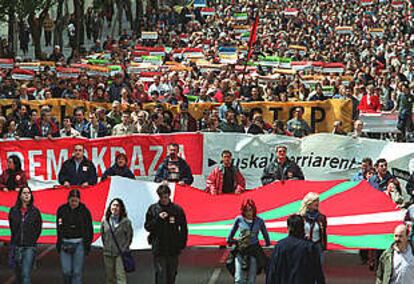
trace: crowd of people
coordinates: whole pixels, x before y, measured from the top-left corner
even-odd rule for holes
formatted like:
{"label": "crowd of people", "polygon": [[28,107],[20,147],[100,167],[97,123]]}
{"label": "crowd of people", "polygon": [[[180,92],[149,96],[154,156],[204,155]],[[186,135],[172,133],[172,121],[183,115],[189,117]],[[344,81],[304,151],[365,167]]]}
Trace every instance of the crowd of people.
{"label": "crowd of people", "polygon": [[[193,181],[191,169],[187,162],[179,156],[179,146],[171,143],[168,147],[168,154],[157,170],[154,181],[160,183],[158,191],[160,201],[149,208],[146,217],[145,227],[150,233],[149,242],[153,248],[157,283],[173,283],[177,273],[178,255],[185,246],[187,235],[185,216],[183,209],[171,203],[168,183],[177,183],[181,185],[191,185]],[[298,225],[298,217],[303,223],[301,231],[292,231],[294,238],[281,242],[276,248],[273,257],[286,262],[285,250],[280,251],[280,246],[298,246],[308,250],[311,243],[314,253],[306,265],[313,267],[312,276],[307,276],[307,271],[297,267],[292,263],[284,265],[296,267],[294,271],[274,265],[269,267],[268,283],[303,283],[301,282],[284,282],[283,273],[287,273],[286,277],[299,277],[296,279],[315,279],[308,283],[324,283],[323,273],[320,267],[323,262],[323,253],[327,248],[327,218],[319,209],[319,194],[310,192],[304,198],[296,219],[288,221]],[[29,278],[35,250],[34,246],[41,230],[41,215],[32,207],[33,199],[18,157],[10,155],[7,168],[0,177],[0,187],[5,191],[19,191],[17,204],[18,209],[11,209],[9,217],[12,234],[12,247],[24,260],[16,270],[18,279]],[[243,283],[245,277],[249,283],[255,283],[256,274],[267,268],[267,258],[258,240],[258,234],[262,232],[266,246],[270,246],[270,239],[264,221],[256,215],[257,209],[253,200],[249,199],[241,206],[241,215],[236,218],[227,240],[230,245],[237,244],[230,254],[227,264],[229,271],[235,276],[235,283]],[[76,189],[70,192],[69,203],[58,209],[57,224],[63,228],[58,234],[57,248],[60,253],[63,272],[66,283],[79,283],[82,276],[83,258],[90,248],[93,234],[90,213],[84,205],[79,205],[80,191]],[[121,199],[112,201],[103,221],[101,232],[104,243],[104,257],[108,283],[125,283],[126,279],[121,252],[127,251],[133,235],[130,220],[121,221],[126,215],[126,210]],[[387,195],[398,207],[407,209],[407,221],[412,223],[414,215],[413,198],[414,193],[413,176],[411,176],[404,193],[397,178],[389,173],[386,159],[378,159],[374,165],[371,158],[363,158],[360,170],[350,180],[355,181],[367,180],[373,187]],[[242,173],[232,163],[232,153],[225,149],[222,153],[222,162],[212,170],[207,179],[205,192],[212,195],[225,194],[242,194],[246,189],[245,180]],[[73,157],[64,162],[58,175],[59,183],[66,187],[85,187],[96,184],[98,180],[97,172],[93,163],[85,157],[83,145],[74,145]],[[277,159],[264,169],[261,181],[263,185],[290,180],[303,180],[305,177],[300,167],[287,157],[288,147],[279,144],[275,149]],[[406,278],[405,273],[412,273],[412,268],[405,270],[388,263],[381,251],[361,251],[362,262],[368,263],[371,270],[378,269],[378,277],[386,280],[392,270],[394,277]],[[119,176],[135,179],[127,164],[127,157],[122,153],[117,155],[114,165],[103,173],[103,179],[113,176]],[[404,253],[409,245],[399,243],[401,239],[408,243],[408,229],[399,227],[396,236],[396,250],[401,249],[400,245],[405,246]],[[113,242],[114,238],[107,234],[115,234],[117,226],[124,229],[116,235],[121,245]],[[21,231],[20,215],[31,228],[26,231]],[[413,257],[408,253],[407,265],[411,266]],[[24,232],[30,235],[22,238],[15,232]],[[301,254],[292,250],[291,254]],[[173,224],[174,230],[168,224]],[[389,250],[383,254],[390,254]]]}
{"label": "crowd of people", "polygon": [[[12,69],[0,61],[0,100],[11,99],[11,108],[0,108],[0,139],[31,138],[37,140],[61,137],[83,137],[92,139],[100,137],[130,135],[136,133],[155,134],[177,132],[225,132],[286,135],[302,138],[316,131],[303,117],[303,108],[295,108],[289,120],[264,121],[264,112],[259,108],[248,110],[243,108],[243,102],[291,102],[338,100],[351,100],[353,130],[347,133],[343,128],[344,121],[335,121],[330,130],[333,134],[367,138],[359,113],[397,113],[397,125],[402,141],[408,141],[413,128],[412,113],[414,98],[413,68],[414,30],[411,1],[389,1],[289,0],[284,1],[207,1],[209,7],[161,7],[157,13],[147,12],[141,19],[139,32],[122,31],[119,38],[102,38],[103,18],[105,14],[89,9],[86,29],[87,37],[95,40],[92,47],[66,58],[60,45],[44,60],[53,61],[27,74],[30,78],[16,76],[31,59],[14,57]],[[268,266],[258,236],[262,233],[266,246],[271,244],[264,221],[256,215],[258,209],[252,199],[244,202],[227,239],[227,243],[236,245],[227,263],[236,283],[254,283],[258,272],[267,267],[267,283],[325,283],[321,266],[328,241],[326,217],[319,210],[319,196],[312,192],[304,197],[301,210],[288,218],[289,237],[277,243]],[[193,175],[187,162],[179,156],[177,144],[168,145],[168,155],[157,170],[154,181],[161,183],[157,191],[160,201],[148,209],[145,224],[154,257],[156,283],[174,283],[177,272],[179,254],[186,247],[187,231],[184,209],[171,202],[168,181],[190,186],[193,182]],[[18,283],[30,283],[30,276],[42,223],[18,155],[8,157],[7,169],[0,175],[0,191],[19,191],[15,207],[10,211],[12,265],[15,269]],[[89,252],[93,238],[91,214],[86,206],[80,202],[80,191],[76,189],[69,192],[68,201],[57,210],[57,242],[65,283],[81,283],[84,258]],[[109,283],[126,283],[127,252],[132,240],[133,230],[122,199],[113,199],[108,207],[101,228],[106,275]],[[414,256],[407,226],[397,226],[394,235],[395,243],[385,252],[361,252],[362,260],[377,272],[377,283],[411,283],[414,271]],[[407,220],[413,221],[414,174],[410,176],[404,191],[398,179],[388,171],[387,160],[364,158],[359,173],[349,179],[355,181],[366,180],[375,188],[387,195],[401,208],[408,208]],[[205,191],[211,195],[244,193],[246,182],[240,170],[232,164],[232,152],[223,150],[221,164],[213,169],[207,179]],[[75,145],[72,157],[63,163],[57,179],[62,186],[86,187],[98,183],[96,166],[84,154],[84,145]],[[282,144],[275,148],[277,160],[265,168],[260,178],[263,185],[278,181],[306,179],[301,168],[286,156],[288,148]],[[47,102],[52,99],[77,100],[111,104],[110,109],[99,107],[88,110],[80,107],[61,119],[53,116],[51,107]],[[134,179],[126,155],[118,154],[113,165],[102,174],[101,181],[114,175]],[[192,103],[219,103],[204,110],[201,119],[194,118],[189,110]],[[44,23],[46,45],[51,45],[51,31],[55,23],[49,18]],[[114,72],[88,72],[90,67],[108,68],[115,65],[121,67]],[[45,101],[39,109],[31,109],[27,101]],[[257,23],[256,41],[245,35]],[[171,112],[166,104],[178,106],[178,112]],[[69,24],[70,40],[77,31]],[[303,261],[289,261],[296,258],[304,257]]]}
{"label": "crowd of people", "polygon": [[[272,133],[302,137],[316,130],[309,127],[311,121],[304,121],[299,113],[292,121],[264,121],[260,110],[244,111],[240,102],[254,102],[321,101],[329,99],[351,100],[353,104],[353,120],[357,120],[359,112],[398,112],[398,129],[405,135],[412,131],[413,76],[412,51],[413,45],[410,1],[403,1],[399,8],[390,1],[372,1],[365,5],[358,1],[319,1],[292,1],[263,2],[215,1],[214,13],[205,13],[204,9],[184,6],[179,9],[161,7],[159,13],[148,13],[142,17],[142,33],[155,32],[155,39],[146,39],[140,34],[130,34],[126,29],[117,40],[109,36],[102,44],[98,39],[95,45],[83,54],[66,58],[58,45],[48,59],[55,62],[57,67],[74,67],[91,59],[101,60],[104,65],[120,65],[122,70],[106,76],[87,72],[81,68],[77,76],[62,77],[50,66],[36,71],[33,79],[28,81],[14,79],[9,68],[1,72],[0,98],[16,100],[12,112],[0,114],[0,136],[4,138],[74,136],[79,135],[90,138],[135,133],[164,133],[180,131],[194,131]],[[47,115],[48,107],[35,111],[20,103],[21,100],[41,100],[60,98],[112,103],[112,109],[77,110],[60,123]],[[248,42],[238,32],[247,25],[249,31],[257,14],[260,15],[257,30],[257,39],[251,50],[247,72],[243,66],[247,59]],[[206,111],[198,122],[188,113],[189,103],[218,102],[224,105]],[[161,65],[151,64],[150,72],[134,72],[129,67],[135,62],[146,62],[143,57],[154,54],[161,58]],[[163,103],[180,104],[180,113],[175,115],[162,107]],[[290,66],[266,64],[266,58],[288,59]],[[341,63],[339,70],[322,72],[319,64]],[[233,48],[237,59],[233,62],[224,61],[221,56]],[[330,127],[334,133],[343,134],[342,121],[337,121]],[[149,101],[158,105],[151,112],[143,106]],[[168,68],[167,63],[172,61],[182,66],[177,70]],[[196,60],[187,54],[186,49],[197,53]],[[15,63],[31,59],[16,58]],[[297,68],[305,64],[307,68]]]}

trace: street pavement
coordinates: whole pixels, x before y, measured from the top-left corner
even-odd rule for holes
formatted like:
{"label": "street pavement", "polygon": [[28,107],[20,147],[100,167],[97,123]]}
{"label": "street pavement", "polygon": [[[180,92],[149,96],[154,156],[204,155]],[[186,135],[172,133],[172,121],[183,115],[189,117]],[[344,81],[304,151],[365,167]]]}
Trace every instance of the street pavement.
{"label": "street pavement", "polygon": [[[228,251],[224,249],[212,248],[191,248],[184,251],[180,258],[180,264],[176,284],[221,284],[234,283],[233,279],[225,268],[224,263]],[[367,266],[361,265],[357,254],[353,253],[337,252],[327,252],[325,256],[324,270],[327,278],[327,283],[340,284],[370,284],[375,283],[375,277],[374,273],[369,271]],[[63,283],[62,279],[58,255],[52,246],[44,246],[39,249],[37,266],[33,273],[32,284],[42,284]],[[128,283],[134,283],[141,284],[154,283],[152,259],[150,251],[135,251],[134,254],[137,266],[136,272],[128,275]],[[101,251],[95,248],[86,259],[84,275],[84,283],[105,283],[105,275]],[[6,248],[0,248],[0,283],[9,284],[14,283],[13,278],[13,273],[6,267]],[[259,284],[265,282],[264,275],[259,275],[257,282]],[[267,253],[271,253],[270,249]]]}

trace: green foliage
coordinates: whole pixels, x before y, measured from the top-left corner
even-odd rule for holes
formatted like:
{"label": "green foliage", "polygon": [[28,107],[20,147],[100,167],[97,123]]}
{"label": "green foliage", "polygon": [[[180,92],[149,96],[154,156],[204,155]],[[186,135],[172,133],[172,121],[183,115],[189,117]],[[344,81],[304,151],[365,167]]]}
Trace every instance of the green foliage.
{"label": "green foliage", "polygon": [[43,11],[52,7],[58,0],[0,0],[0,21],[7,21],[9,13],[14,13],[16,18],[20,19],[24,19],[31,15],[37,15]]}

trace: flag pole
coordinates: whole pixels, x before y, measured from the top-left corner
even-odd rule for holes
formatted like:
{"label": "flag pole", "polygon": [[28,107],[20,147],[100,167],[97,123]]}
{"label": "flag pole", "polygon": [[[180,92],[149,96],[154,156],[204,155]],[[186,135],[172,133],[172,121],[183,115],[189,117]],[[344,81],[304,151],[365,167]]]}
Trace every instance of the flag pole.
{"label": "flag pole", "polygon": [[250,60],[252,48],[256,41],[256,37],[259,20],[259,13],[260,9],[258,6],[255,17],[255,21],[252,27],[251,34],[250,32],[249,46],[246,60],[244,65],[242,78],[240,88],[240,93],[241,95],[242,88],[244,83],[245,77],[246,72],[248,63]]}

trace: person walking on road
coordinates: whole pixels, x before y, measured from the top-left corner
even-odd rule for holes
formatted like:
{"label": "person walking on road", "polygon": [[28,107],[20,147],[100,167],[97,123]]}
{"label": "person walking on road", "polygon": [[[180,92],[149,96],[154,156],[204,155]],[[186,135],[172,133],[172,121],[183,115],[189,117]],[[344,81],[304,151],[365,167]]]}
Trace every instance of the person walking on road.
{"label": "person walking on road", "polygon": [[128,219],[126,209],[123,201],[118,198],[114,198],[110,203],[106,211],[105,218],[102,223],[101,228],[101,234],[103,246],[103,252],[106,275],[106,283],[111,284],[127,284],[127,276],[123,264],[122,253],[129,250],[129,248],[132,242],[133,234],[133,228],[130,219]]}
{"label": "person walking on road", "polygon": [[72,189],[69,193],[68,198],[68,202],[60,206],[57,212],[57,242],[56,247],[59,254],[64,278],[64,284],[82,284],[82,278],[85,255],[89,253],[93,239],[93,230],[91,214],[89,210],[84,204],[80,202],[80,191],[77,189]]}
{"label": "person walking on road", "polygon": [[[241,215],[236,218],[227,240],[228,244],[236,244],[236,248],[231,252],[235,258],[235,267],[234,276],[236,284],[243,284],[241,283],[254,284],[256,281],[256,275],[261,271],[267,267],[267,257],[260,245],[258,236],[261,231],[267,246],[271,244],[268,232],[266,228],[264,220],[257,216],[257,209],[253,199],[248,199],[241,205]],[[240,233],[239,238],[235,241],[234,236],[239,231]],[[245,281],[245,276],[247,276],[247,281]]]}
{"label": "person walking on road", "polygon": [[387,250],[383,252],[380,258],[376,276],[376,284],[409,284],[413,283],[414,275],[414,250],[413,246],[409,241],[409,231],[405,225],[401,224],[396,227],[394,233],[394,243]]}
{"label": "person walking on road", "polygon": [[186,246],[188,234],[186,217],[183,209],[179,206],[173,203],[170,199],[171,191],[167,184],[158,186],[157,193],[159,197],[159,201],[149,207],[146,216],[144,227],[149,233],[148,241],[151,246],[154,259],[155,275],[155,284],[171,284],[175,283],[179,260],[179,255]]}
{"label": "person walking on road", "polygon": [[326,284],[325,279],[320,261],[319,248],[312,242],[305,239],[304,221],[303,217],[297,214],[290,215],[287,220],[288,230],[288,236],[278,242],[273,251],[267,274],[266,281],[267,284]]}
{"label": "person walking on road", "polygon": [[31,284],[31,274],[36,254],[36,245],[42,229],[42,220],[40,212],[34,205],[34,201],[31,189],[28,187],[24,187],[18,192],[17,199],[15,206],[11,208],[8,216],[11,233],[11,239],[9,257],[9,265],[15,269],[16,283]]}

